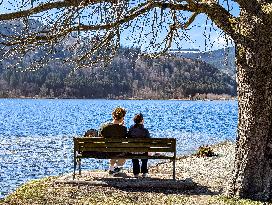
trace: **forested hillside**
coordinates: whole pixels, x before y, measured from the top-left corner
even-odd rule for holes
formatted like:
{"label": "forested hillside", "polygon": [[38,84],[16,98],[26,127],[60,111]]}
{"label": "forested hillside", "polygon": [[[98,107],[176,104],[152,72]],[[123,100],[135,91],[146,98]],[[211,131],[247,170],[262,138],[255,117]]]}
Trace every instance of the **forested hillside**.
{"label": "forested hillside", "polygon": [[136,50],[123,48],[108,67],[93,67],[72,71],[71,66],[61,63],[53,62],[46,67],[33,71],[17,72],[16,69],[8,69],[2,68],[0,76],[0,97],[31,97],[86,98],[131,98],[158,99],[181,98],[192,96],[198,93],[202,94],[206,93],[236,95],[236,85],[233,79],[216,68],[204,62],[188,59],[170,56],[163,56],[157,59],[138,58]]}
{"label": "forested hillside", "polygon": [[[126,98],[160,99],[185,98],[202,94],[224,94],[236,96],[236,82],[230,75],[205,62],[186,58],[180,56],[166,55],[156,59],[149,59],[141,57],[139,49],[121,48],[110,64],[106,66],[98,65],[82,69],[75,69],[75,65],[71,61],[66,63],[58,60],[59,58],[65,56],[68,60],[73,58],[73,49],[65,49],[77,40],[72,37],[60,43],[60,44],[50,56],[50,61],[37,69],[32,71],[23,69],[29,66],[29,62],[37,59],[42,60],[44,54],[42,48],[23,58],[23,60],[12,58],[7,58],[0,61],[0,97],[16,97],[59,98],[109,98],[113,99]],[[14,33],[23,28],[23,22],[13,22],[0,23],[0,30],[2,34],[9,33]],[[42,23],[33,20],[29,22],[29,26],[32,29],[42,28]],[[88,49],[89,42],[87,38],[85,42],[80,49]],[[9,47],[1,47],[0,54],[3,56]],[[2,42],[6,39],[2,37]]]}

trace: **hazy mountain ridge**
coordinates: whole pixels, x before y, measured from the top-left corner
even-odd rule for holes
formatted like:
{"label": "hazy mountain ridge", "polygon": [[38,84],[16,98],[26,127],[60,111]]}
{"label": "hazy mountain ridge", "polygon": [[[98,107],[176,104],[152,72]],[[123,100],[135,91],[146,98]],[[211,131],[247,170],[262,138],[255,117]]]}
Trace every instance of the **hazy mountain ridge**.
{"label": "hazy mountain ridge", "polygon": [[236,78],[236,74],[235,57],[235,48],[233,47],[226,47],[228,48],[224,48],[212,51],[206,52],[194,52],[196,53],[191,52],[185,53],[185,52],[177,54],[179,56],[192,59],[203,61],[212,65],[219,69],[223,72],[229,75],[234,79]]}

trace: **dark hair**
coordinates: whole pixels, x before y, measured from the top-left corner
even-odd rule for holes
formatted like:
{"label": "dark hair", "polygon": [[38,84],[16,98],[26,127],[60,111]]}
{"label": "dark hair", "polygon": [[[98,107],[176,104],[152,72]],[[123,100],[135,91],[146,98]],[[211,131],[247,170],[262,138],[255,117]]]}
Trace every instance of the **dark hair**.
{"label": "dark hair", "polygon": [[117,108],[116,107],[112,113],[112,115],[115,120],[119,120],[123,118],[126,114],[126,110],[124,108],[118,107]]}
{"label": "dark hair", "polygon": [[139,114],[136,114],[133,119],[135,123],[136,124],[140,124],[143,120],[143,116],[140,112]]}
{"label": "dark hair", "polygon": [[95,129],[89,129],[91,130],[87,130],[84,135],[84,137],[98,137],[98,131]]}

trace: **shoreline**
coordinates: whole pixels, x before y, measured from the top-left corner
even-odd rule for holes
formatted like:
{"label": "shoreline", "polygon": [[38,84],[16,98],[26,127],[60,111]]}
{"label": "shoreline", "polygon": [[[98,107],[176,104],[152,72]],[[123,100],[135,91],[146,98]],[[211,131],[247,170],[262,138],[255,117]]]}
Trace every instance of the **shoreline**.
{"label": "shoreline", "polygon": [[[176,178],[178,183],[171,181],[172,167],[172,162],[168,161],[162,161],[153,166],[149,167],[150,178],[145,179],[137,179],[131,178],[132,174],[131,172],[126,173],[126,178],[123,177],[110,179],[107,172],[99,171],[86,171],[73,183],[68,183],[70,178],[69,174],[57,177],[49,177],[31,181],[23,185],[0,201],[5,204],[13,203],[18,204],[45,204],[41,201],[47,199],[52,202],[46,204],[81,204],[82,199],[90,202],[86,204],[94,204],[99,203],[103,204],[112,204],[108,200],[112,199],[116,200],[116,196],[124,204],[152,204],[163,204],[164,202],[170,204],[168,200],[172,200],[173,196],[177,201],[184,200],[189,202],[180,204],[221,204],[222,195],[225,189],[232,170],[234,155],[235,144],[229,141],[225,141],[211,146],[217,156],[211,157],[197,157],[193,155],[179,156],[176,161]],[[101,180],[104,184],[99,183],[95,185],[91,183]],[[144,196],[148,201],[142,201],[140,196]],[[128,203],[126,197],[135,200]],[[167,201],[160,202],[162,196]],[[123,183],[127,183],[127,187],[122,187]],[[91,199],[89,193],[95,193]],[[71,195],[71,189],[73,192],[74,196]],[[95,203],[91,200],[97,200]],[[63,183],[59,183],[61,179]],[[138,189],[136,186],[138,181]],[[161,196],[158,199],[157,195]],[[210,202],[215,200],[215,203]],[[164,183],[165,187],[162,187]],[[220,199],[218,202],[218,196]],[[64,203],[59,203],[61,201]]]}
{"label": "shoreline", "polygon": [[139,101],[144,101],[148,100],[159,101],[165,100],[166,101],[237,101],[237,97],[233,97],[228,99],[190,99],[186,98],[182,99],[173,99],[175,98],[167,99],[151,99],[129,98],[120,99],[110,98],[57,98],[59,97],[52,98],[38,97],[40,98],[32,97],[10,97],[8,98],[0,98],[1,99],[16,99],[21,100],[19,99],[26,100],[30,99],[33,100],[110,100],[123,101],[121,100],[128,101],[134,101],[132,100]]}

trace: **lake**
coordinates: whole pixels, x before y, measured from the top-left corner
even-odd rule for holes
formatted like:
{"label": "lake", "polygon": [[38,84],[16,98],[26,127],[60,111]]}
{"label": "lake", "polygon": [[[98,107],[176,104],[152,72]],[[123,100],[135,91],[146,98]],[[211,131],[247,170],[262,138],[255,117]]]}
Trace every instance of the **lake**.
{"label": "lake", "polygon": [[[201,145],[211,144],[227,140],[234,141],[236,136],[238,108],[237,101],[190,101],[168,100],[104,100],[38,99],[0,99],[0,167],[0,198],[2,198],[22,184],[32,179],[38,179],[46,176],[61,175],[73,171],[73,136],[82,136],[87,129],[94,128],[98,129],[102,123],[111,119],[111,113],[114,108],[118,106],[124,107],[127,111],[124,125],[129,126],[133,124],[132,119],[135,113],[141,112],[144,116],[145,122],[145,127],[148,128],[152,137],[173,137],[177,138],[177,149],[178,155],[188,154],[193,152]],[[99,169],[106,170],[108,165],[107,160],[99,160],[87,159],[82,162],[82,169]],[[132,166],[129,159],[126,164],[126,168]]]}

